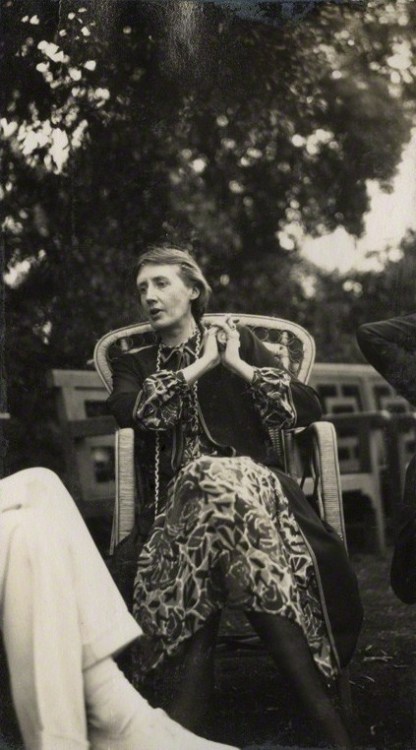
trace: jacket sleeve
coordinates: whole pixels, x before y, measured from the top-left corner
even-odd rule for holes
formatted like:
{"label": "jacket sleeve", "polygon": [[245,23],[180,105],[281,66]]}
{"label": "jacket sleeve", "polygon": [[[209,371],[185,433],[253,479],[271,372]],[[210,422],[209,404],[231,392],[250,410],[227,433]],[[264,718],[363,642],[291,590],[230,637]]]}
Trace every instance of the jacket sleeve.
{"label": "jacket sleeve", "polygon": [[[285,395],[285,400],[292,405],[294,412],[293,420],[288,416],[281,426],[305,426],[320,419],[322,412],[318,396],[312,388],[300,382],[295,378],[282,366],[278,363],[274,355],[248,328],[242,327],[240,331],[241,349],[241,355],[244,360],[256,368],[260,372],[251,385],[262,395],[257,398],[257,404],[260,408],[260,401],[264,402],[260,410],[263,416],[268,410],[265,401],[268,393],[275,398],[278,391],[270,387],[271,369],[282,386],[285,382],[289,385]],[[264,367],[268,371],[267,376],[261,378],[261,371]],[[272,422],[269,417],[269,426]],[[277,408],[272,406],[272,411]]]}
{"label": "jacket sleeve", "polygon": [[291,381],[288,372],[276,368],[264,368],[256,368],[253,380],[250,387],[254,403],[259,412],[263,422],[267,427],[280,429],[293,427],[295,425],[297,416],[292,397]]}
{"label": "jacket sleeve", "polygon": [[408,604],[416,602],[416,473],[416,456],[414,456],[409,463],[406,471],[403,501],[399,509],[392,561],[390,572],[390,580],[393,591],[400,600]]}
{"label": "jacket sleeve", "polygon": [[162,431],[173,426],[180,420],[183,411],[184,395],[189,393],[189,388],[181,373],[172,372],[168,370],[162,370],[147,377],[143,376],[138,362],[127,355],[115,361],[113,368],[113,391],[107,402],[109,408],[120,427],[134,427],[143,430]]}
{"label": "jacket sleeve", "polygon": [[108,408],[115,418],[120,427],[136,427],[133,415],[134,408],[139,392],[142,388],[144,377],[137,362],[127,354],[117,359],[113,364],[113,387],[112,392],[107,401]]}
{"label": "jacket sleeve", "polygon": [[361,325],[357,332],[357,340],[361,350],[367,360],[397,391],[414,405],[416,405],[416,313],[394,318],[387,320]]}
{"label": "jacket sleeve", "polygon": [[175,372],[168,370],[162,370],[148,377],[144,380],[142,388],[139,392],[133,408],[133,418],[137,426],[143,430],[162,431],[172,427],[184,417],[185,421],[190,417],[190,409],[186,414],[186,397],[190,392],[187,382],[181,372]]}

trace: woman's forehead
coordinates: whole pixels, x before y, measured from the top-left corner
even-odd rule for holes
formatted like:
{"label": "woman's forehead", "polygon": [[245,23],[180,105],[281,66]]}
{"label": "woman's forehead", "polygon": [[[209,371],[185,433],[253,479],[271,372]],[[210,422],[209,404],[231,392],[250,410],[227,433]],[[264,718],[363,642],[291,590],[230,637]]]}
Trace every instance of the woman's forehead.
{"label": "woman's forehead", "polygon": [[179,276],[180,266],[177,264],[160,264],[146,263],[139,271],[137,278],[137,284],[147,281],[153,280],[160,277],[171,279],[175,278]]}

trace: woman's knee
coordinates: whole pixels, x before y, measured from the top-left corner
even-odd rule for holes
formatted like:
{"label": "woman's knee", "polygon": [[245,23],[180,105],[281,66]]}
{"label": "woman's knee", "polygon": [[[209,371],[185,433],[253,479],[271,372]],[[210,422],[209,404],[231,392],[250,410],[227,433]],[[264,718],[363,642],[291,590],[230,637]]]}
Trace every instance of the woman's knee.
{"label": "woman's knee", "polygon": [[63,486],[62,482],[56,473],[49,469],[44,467],[33,467],[22,471],[21,474],[26,475],[27,481],[31,482],[35,482],[40,484],[46,488],[55,487],[59,486],[59,488]]}
{"label": "woman's knee", "polygon": [[0,511],[6,510],[10,507],[15,507],[33,505],[50,497],[55,497],[64,490],[64,486],[58,476],[52,471],[43,467],[32,467],[18,472],[0,481]]}

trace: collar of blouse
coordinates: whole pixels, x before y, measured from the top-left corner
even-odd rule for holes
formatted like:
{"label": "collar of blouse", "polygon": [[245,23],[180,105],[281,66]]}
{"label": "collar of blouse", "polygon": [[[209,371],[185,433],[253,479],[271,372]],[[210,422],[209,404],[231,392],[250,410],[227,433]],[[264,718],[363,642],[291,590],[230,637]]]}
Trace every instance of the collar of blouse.
{"label": "collar of blouse", "polygon": [[163,368],[168,365],[173,366],[173,369],[179,369],[190,364],[195,360],[196,351],[198,336],[198,329],[196,329],[187,340],[174,346],[169,346],[162,343],[159,344],[159,356],[160,366]]}

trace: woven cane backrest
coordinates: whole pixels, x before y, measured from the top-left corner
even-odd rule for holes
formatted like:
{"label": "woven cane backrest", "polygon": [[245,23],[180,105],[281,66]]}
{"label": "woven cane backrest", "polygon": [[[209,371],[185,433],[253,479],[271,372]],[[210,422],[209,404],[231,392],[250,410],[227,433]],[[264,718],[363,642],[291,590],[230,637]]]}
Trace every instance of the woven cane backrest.
{"label": "woven cane backrest", "polygon": [[[277,363],[280,363],[302,382],[308,382],[315,357],[315,345],[312,336],[302,327],[295,323],[283,319],[267,316],[232,313],[226,313],[238,319],[241,325],[249,327],[263,343],[275,354]],[[154,334],[149,324],[143,322],[124,327],[110,332],[103,336],[97,343],[94,353],[94,361],[96,369],[108,392],[112,390],[112,362],[123,353],[132,352],[155,341]],[[223,313],[212,313],[204,316],[203,323],[215,323],[216,319],[225,317]]]}

